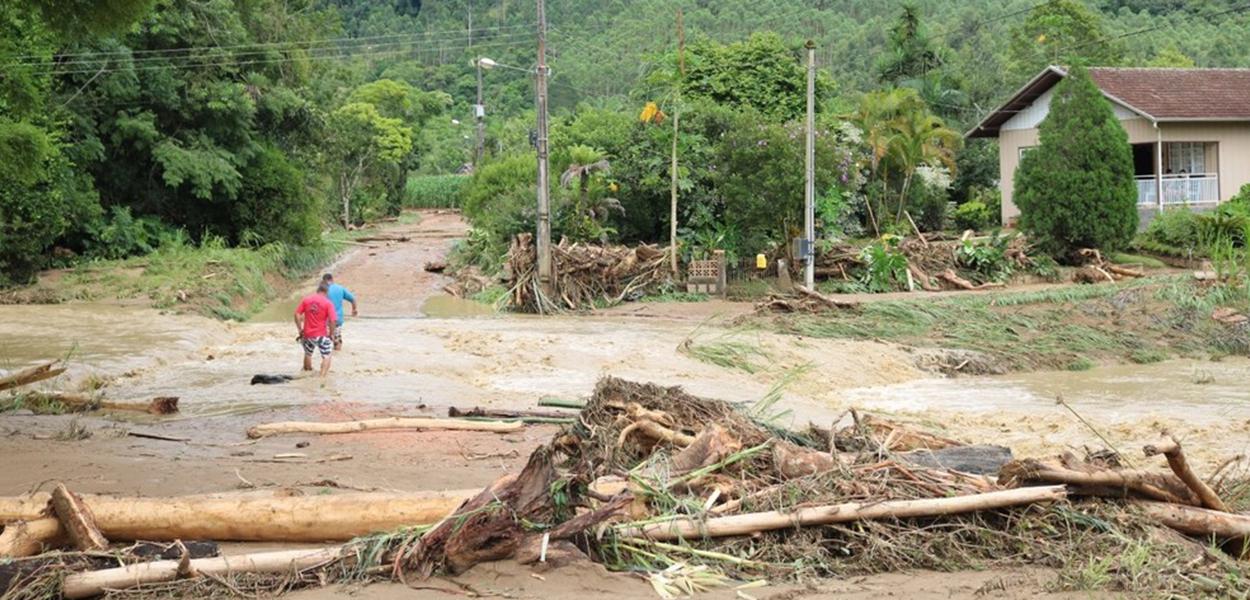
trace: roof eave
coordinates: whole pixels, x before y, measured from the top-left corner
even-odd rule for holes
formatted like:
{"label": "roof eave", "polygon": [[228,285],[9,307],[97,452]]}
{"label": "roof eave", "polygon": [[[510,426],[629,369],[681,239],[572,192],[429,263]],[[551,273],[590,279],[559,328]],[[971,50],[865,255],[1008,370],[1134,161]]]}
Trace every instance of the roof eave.
{"label": "roof eave", "polygon": [[992,138],[998,136],[998,128],[987,128],[988,122],[1000,113],[1007,107],[1015,103],[1045,78],[1050,75],[1058,75],[1059,80],[1066,76],[1066,72],[1058,66],[1050,65],[1031,79],[996,109],[987,115],[972,129],[965,133],[964,138]]}

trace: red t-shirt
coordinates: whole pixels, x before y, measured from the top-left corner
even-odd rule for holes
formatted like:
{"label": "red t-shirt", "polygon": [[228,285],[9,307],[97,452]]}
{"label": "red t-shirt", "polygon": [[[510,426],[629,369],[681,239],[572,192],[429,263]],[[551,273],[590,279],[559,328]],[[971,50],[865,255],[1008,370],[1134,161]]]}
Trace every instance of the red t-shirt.
{"label": "red t-shirt", "polygon": [[336,314],[332,302],[325,296],[317,292],[302,299],[294,314],[304,314],[303,334],[305,338],[324,337],[328,335],[328,321],[337,320]]}

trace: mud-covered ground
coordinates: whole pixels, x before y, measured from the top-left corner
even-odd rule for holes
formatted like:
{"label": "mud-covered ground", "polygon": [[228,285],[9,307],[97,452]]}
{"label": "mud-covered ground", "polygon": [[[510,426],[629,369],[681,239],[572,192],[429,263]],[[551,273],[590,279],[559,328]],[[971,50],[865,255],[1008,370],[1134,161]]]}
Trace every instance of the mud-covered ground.
{"label": "mud-covered ground", "polygon": [[[180,396],[182,413],[176,417],[36,416],[22,411],[0,415],[0,494],[19,494],[59,480],[80,492],[165,495],[213,492],[255,486],[404,490],[476,488],[519,466],[534,447],[549,440],[556,428],[536,425],[514,434],[431,432],[277,437],[251,442],[243,434],[250,425],[281,420],[341,420],[383,415],[444,415],[449,406],[531,408],[542,396],[586,397],[602,374],[684,387],[695,394],[738,402],[758,401],[787,373],[803,365],[778,406],[792,411],[793,424],[829,423],[851,406],[900,412],[970,441],[1002,443],[1028,455],[1098,444],[1098,437],[1053,399],[1058,394],[1112,440],[1130,449],[1165,428],[1179,435],[1198,464],[1209,465],[1250,446],[1250,389],[1243,385],[1250,366],[1232,359],[1217,363],[1171,362],[1142,366],[950,380],[919,369],[912,349],[882,342],[800,338],[728,327],[749,305],[722,303],[630,305],[595,315],[545,318],[487,314],[479,307],[448,299],[440,291],[451,280],[422,270],[426,262],[444,258],[465,225],[455,213],[428,212],[417,223],[391,225],[386,232],[412,239],[357,248],[333,267],[337,279],[357,293],[361,315],[345,325],[346,349],[336,354],[330,378],[303,377],[286,385],[249,385],[252,374],[296,374],[301,357],[289,313],[299,292],[246,324],[225,323],[111,303],[0,307],[7,336],[0,352],[0,370],[12,369],[70,354],[71,376],[47,386],[55,390],[102,384],[109,398],[130,400],[169,395]],[[1053,574],[1015,570],[1005,573],[895,574],[753,593],[757,597],[1031,597],[1045,590]],[[481,594],[520,598],[654,597],[641,579],[585,565],[566,572],[538,573],[514,565],[481,566],[458,580]],[[745,339],[769,358],[753,373],[700,362],[679,348],[690,339]],[[447,597],[447,592],[378,585],[358,592],[361,598]],[[333,589],[302,592],[295,597],[314,599],[345,592]],[[154,433],[187,441],[164,441],[129,436],[130,432]],[[72,423],[87,428],[87,439],[66,439]],[[306,456],[297,462],[276,462],[272,456],[295,451]],[[346,455],[349,460],[316,462]]]}

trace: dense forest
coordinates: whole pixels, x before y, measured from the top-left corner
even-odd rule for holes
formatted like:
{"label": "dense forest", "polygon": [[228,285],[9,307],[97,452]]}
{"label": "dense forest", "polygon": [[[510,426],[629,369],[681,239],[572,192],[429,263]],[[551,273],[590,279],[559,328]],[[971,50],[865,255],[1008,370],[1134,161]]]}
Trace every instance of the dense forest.
{"label": "dense forest", "polygon": [[[0,7],[0,284],[25,282],[41,268],[146,253],[163,244],[316,245],[325,230],[398,212],[418,189],[458,195],[475,227],[465,253],[474,262],[497,263],[508,235],[532,226],[534,3],[511,0],[16,0]],[[556,234],[587,240],[663,240],[668,228],[669,152],[677,116],[683,250],[688,256],[714,248],[751,252],[792,236],[802,195],[802,44],[814,40],[819,71],[818,175],[822,229],[826,236],[884,232],[906,214],[932,229],[955,217],[972,224],[993,222],[996,150],[985,144],[963,144],[959,134],[1046,64],[1250,66],[1250,7],[1228,0],[1056,0],[869,2],[854,0],[549,0],[553,173],[566,175],[557,193]],[[483,56],[498,64],[483,74],[487,115],[486,158],[472,177],[424,189],[413,180],[463,171],[473,157],[474,60]],[[681,8],[685,50],[678,61],[677,8]]]}

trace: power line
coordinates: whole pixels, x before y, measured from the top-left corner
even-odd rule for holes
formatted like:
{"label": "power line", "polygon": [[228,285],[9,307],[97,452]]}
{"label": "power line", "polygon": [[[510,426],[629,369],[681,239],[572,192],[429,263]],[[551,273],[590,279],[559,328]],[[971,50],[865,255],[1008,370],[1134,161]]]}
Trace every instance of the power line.
{"label": "power line", "polygon": [[[261,42],[244,44],[176,47],[172,48],[104,51],[90,51],[56,54],[50,60],[39,55],[24,55],[13,57],[15,61],[33,60],[37,64],[51,63],[66,64],[73,61],[57,61],[64,58],[123,56],[140,56],[227,50],[247,48],[269,48],[289,46],[320,45],[343,43],[354,43],[412,37],[475,34],[479,32],[532,28],[531,23],[514,25],[477,28],[472,30],[462,29],[356,37],[327,38],[307,40],[291,40],[276,42]],[[5,66],[26,66],[18,63],[10,63]]]}
{"label": "power line", "polygon": [[[462,51],[478,47],[514,46],[530,39],[531,35],[527,33],[517,33],[506,39],[497,39],[493,41],[468,44],[464,39],[450,45],[423,45],[410,42],[396,42],[372,45],[364,49],[327,49],[328,53],[294,57],[287,56],[274,58],[247,60],[224,59],[216,57],[197,58],[184,62],[174,62],[166,64],[143,64],[133,67],[123,64],[115,68],[105,69],[106,73],[122,71],[152,71],[166,69],[184,69],[269,64],[357,57],[355,56],[375,57],[404,54],[411,52]],[[100,69],[91,68],[87,69],[60,70],[56,69],[45,71],[32,72],[33,75],[49,75],[58,76],[95,73]],[[388,51],[383,49],[393,46],[411,46]]]}

